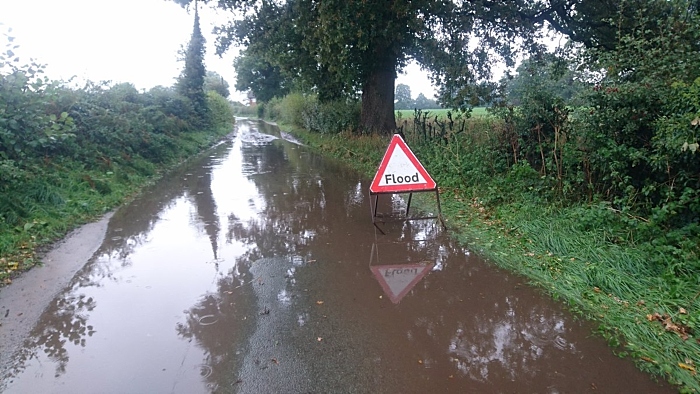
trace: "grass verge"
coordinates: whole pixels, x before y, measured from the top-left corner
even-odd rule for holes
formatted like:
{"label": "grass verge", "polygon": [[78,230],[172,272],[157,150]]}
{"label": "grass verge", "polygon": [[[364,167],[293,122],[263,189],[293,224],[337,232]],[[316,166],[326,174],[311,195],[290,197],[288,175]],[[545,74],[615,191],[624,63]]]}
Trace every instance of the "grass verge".
{"label": "grass verge", "polygon": [[131,199],[146,185],[153,182],[169,170],[196,154],[211,146],[231,131],[231,125],[212,131],[189,132],[178,135],[174,144],[178,147],[166,160],[157,164],[138,158],[123,166],[113,162],[102,168],[87,169],[81,164],[70,160],[46,161],[21,191],[23,199],[27,201],[26,219],[22,225],[12,227],[4,223],[0,223],[0,286],[9,285],[14,277],[40,263],[41,252],[51,244],[63,237],[71,230],[82,224],[89,222]]}

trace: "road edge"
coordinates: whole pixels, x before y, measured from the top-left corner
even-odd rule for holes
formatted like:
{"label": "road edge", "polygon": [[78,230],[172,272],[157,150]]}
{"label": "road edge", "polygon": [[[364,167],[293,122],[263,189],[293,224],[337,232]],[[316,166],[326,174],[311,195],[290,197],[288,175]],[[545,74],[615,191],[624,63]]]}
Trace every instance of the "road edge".
{"label": "road edge", "polygon": [[90,260],[101,245],[106,234],[109,222],[114,213],[114,211],[106,214],[96,221],[81,226],[70,232],[61,240],[53,244],[48,252],[40,257],[42,263],[23,273],[10,284],[0,289],[0,371],[6,371],[14,354],[27,337],[51,301],[72,279],[77,272]]}

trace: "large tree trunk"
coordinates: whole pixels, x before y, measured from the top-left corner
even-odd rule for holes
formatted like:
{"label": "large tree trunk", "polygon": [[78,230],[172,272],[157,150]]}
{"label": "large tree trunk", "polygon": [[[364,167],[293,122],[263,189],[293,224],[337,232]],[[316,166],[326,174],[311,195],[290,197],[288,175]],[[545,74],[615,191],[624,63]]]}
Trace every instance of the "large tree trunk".
{"label": "large tree trunk", "polygon": [[385,135],[393,133],[396,128],[394,108],[394,86],[396,74],[396,59],[387,59],[379,64],[371,73],[363,86],[362,97],[360,126],[363,132],[377,133]]}

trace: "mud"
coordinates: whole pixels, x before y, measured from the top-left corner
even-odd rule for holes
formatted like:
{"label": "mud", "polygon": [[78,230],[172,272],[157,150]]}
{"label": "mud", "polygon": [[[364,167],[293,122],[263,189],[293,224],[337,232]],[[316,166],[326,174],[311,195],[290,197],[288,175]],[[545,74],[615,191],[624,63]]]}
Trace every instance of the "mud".
{"label": "mud", "polygon": [[560,306],[525,284],[523,280],[488,265],[468,250],[453,243],[434,220],[399,222],[388,220],[401,215],[406,206],[401,198],[384,195],[380,200],[382,234],[372,224],[367,192],[370,181],[337,163],[317,156],[270,125],[239,121],[236,137],[173,173],[111,218],[102,245],[47,305],[32,329],[3,367],[0,386],[7,393],[171,392],[176,393],[277,393],[331,392],[336,393],[515,392],[561,393],[566,392],[635,393],[674,392],[636,369],[630,360],[617,358],[602,339],[591,336],[594,327],[574,319]]}

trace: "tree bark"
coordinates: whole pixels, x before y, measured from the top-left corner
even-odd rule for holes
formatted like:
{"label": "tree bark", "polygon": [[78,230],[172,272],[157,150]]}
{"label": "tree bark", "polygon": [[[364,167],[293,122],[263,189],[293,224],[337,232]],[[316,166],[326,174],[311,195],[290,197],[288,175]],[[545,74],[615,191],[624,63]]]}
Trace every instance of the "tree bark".
{"label": "tree bark", "polygon": [[360,126],[363,132],[368,133],[375,133],[383,135],[388,135],[393,133],[396,128],[394,108],[394,86],[396,74],[396,59],[386,59],[378,64],[370,74],[363,86],[362,94]]}

